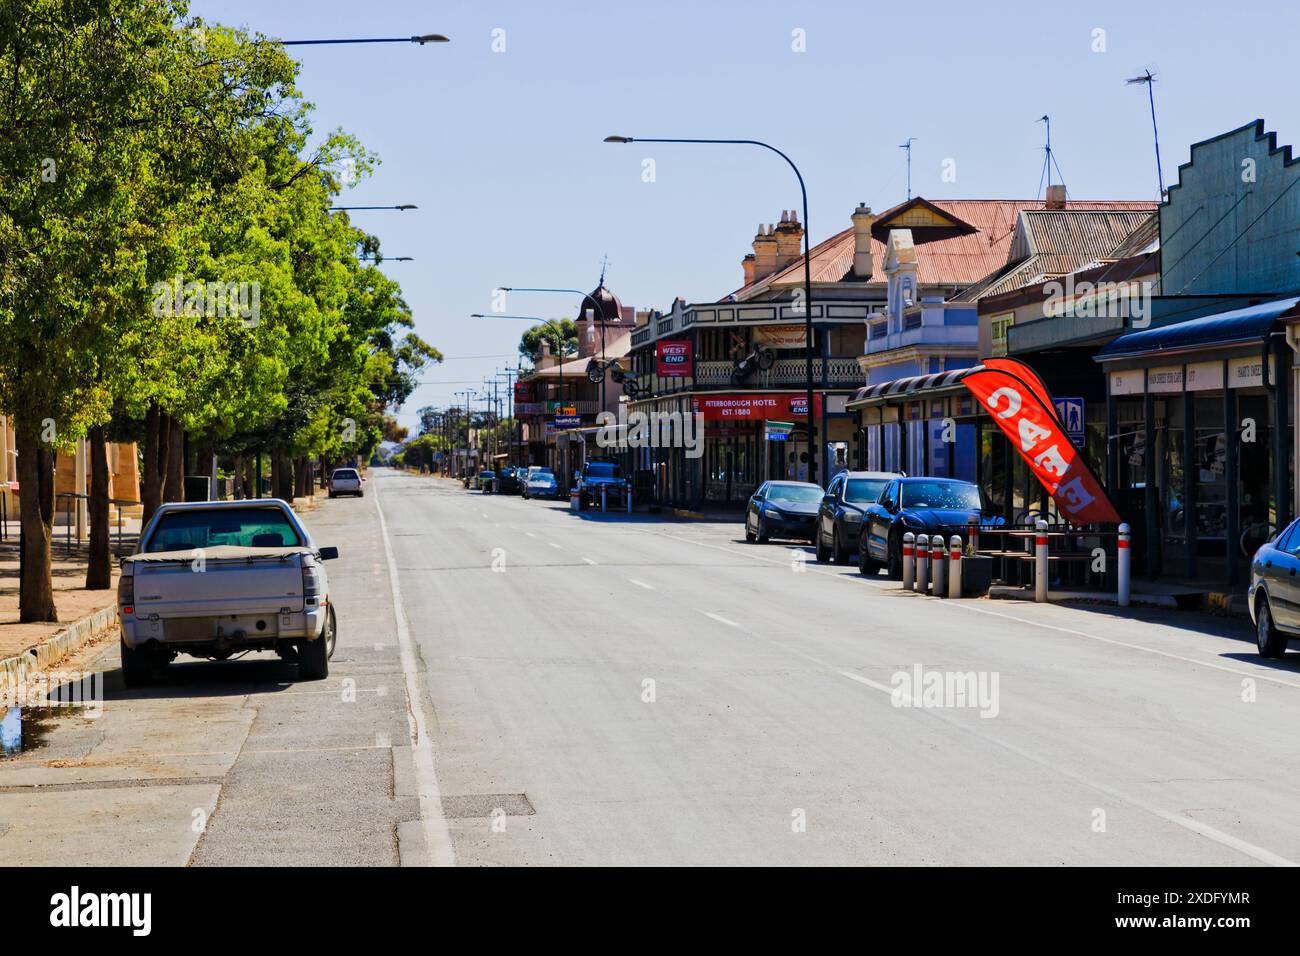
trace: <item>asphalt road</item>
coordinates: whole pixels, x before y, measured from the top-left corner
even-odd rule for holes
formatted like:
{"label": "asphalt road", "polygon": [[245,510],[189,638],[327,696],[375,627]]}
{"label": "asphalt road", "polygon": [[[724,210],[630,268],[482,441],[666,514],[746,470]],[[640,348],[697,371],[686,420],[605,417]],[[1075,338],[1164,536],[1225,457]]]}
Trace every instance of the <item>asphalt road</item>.
{"label": "asphalt road", "polygon": [[[744,544],[740,526],[569,513],[567,505],[469,493],[443,481],[381,474],[375,482],[388,523],[404,599],[436,711],[434,746],[442,800],[528,808],[492,822],[467,810],[447,815],[456,861],[462,864],[1280,864],[1300,859],[1300,824],[1292,810],[1298,761],[1293,729],[1300,721],[1298,657],[1267,666],[1254,658],[1248,626],[1194,614],[921,598],[847,568],[811,564],[809,548]],[[920,706],[899,706],[894,675],[973,674],[987,692],[982,700],[917,696]]]}
{"label": "asphalt road", "polygon": [[[161,687],[127,694],[117,678],[114,646],[89,655],[107,673],[108,697],[99,720],[61,718],[40,748],[0,765],[0,857],[7,862],[117,862],[129,844],[132,861],[203,865],[233,863],[682,864],[1283,864],[1300,860],[1300,823],[1291,812],[1298,764],[1292,728],[1300,719],[1300,655],[1266,665],[1255,657],[1246,624],[1199,614],[921,598],[847,568],[812,564],[810,548],[744,543],[739,524],[673,522],[650,516],[571,514],[565,504],[465,492],[457,483],[377,470],[366,498],[333,500],[306,518],[318,539],[343,551],[330,570],[341,630],[329,681],[296,684],[292,668],[271,659],[173,665]],[[900,681],[921,675],[915,695]]]}

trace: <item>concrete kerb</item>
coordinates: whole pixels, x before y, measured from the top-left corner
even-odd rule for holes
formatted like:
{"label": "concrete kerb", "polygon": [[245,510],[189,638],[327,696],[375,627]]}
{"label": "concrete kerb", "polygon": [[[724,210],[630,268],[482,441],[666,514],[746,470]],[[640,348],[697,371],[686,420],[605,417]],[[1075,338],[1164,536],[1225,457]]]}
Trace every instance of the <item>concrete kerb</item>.
{"label": "concrete kerb", "polygon": [[117,623],[116,605],[110,605],[72,623],[62,630],[24,653],[0,660],[0,687],[12,687],[24,682],[34,673],[79,649],[89,641],[112,629]]}

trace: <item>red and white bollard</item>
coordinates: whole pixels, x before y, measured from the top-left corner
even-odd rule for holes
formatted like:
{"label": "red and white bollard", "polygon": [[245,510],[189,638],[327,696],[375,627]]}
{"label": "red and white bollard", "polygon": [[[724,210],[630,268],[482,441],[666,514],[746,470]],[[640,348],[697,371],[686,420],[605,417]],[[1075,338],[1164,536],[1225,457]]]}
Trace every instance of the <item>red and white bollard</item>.
{"label": "red and white bollard", "polygon": [[626,513],[631,514],[633,511],[633,495],[631,486],[629,485],[626,491]]}
{"label": "red and white bollard", "polygon": [[1130,606],[1130,574],[1131,566],[1130,539],[1131,529],[1127,523],[1121,523],[1118,528],[1117,555],[1117,570],[1118,584],[1117,605],[1122,606]]}
{"label": "red and white bollard", "polygon": [[949,545],[950,550],[948,572],[948,598],[953,599],[958,599],[962,597],[962,538],[958,535],[952,535]]}
{"label": "red and white bollard", "polygon": [[968,538],[973,554],[978,554],[979,546],[979,528],[978,517],[974,516],[968,519]]}
{"label": "red and white bollard", "polygon": [[945,556],[945,546],[942,534],[937,534],[931,537],[931,558],[933,595],[939,598],[946,597]]}
{"label": "red and white bollard", "polygon": [[1041,603],[1047,602],[1048,596],[1049,571],[1047,522],[1039,518],[1036,522],[1035,543],[1035,601]]}
{"label": "red and white bollard", "polygon": [[914,590],[916,565],[915,560],[915,536],[912,532],[908,532],[903,535],[902,544],[902,586],[904,590]]}
{"label": "red and white bollard", "polygon": [[915,590],[921,594],[928,594],[930,553],[929,542],[929,536],[923,533],[916,536],[916,583]]}
{"label": "red and white bollard", "polygon": [[601,489],[601,512],[604,513],[607,511],[607,486],[602,484]]}

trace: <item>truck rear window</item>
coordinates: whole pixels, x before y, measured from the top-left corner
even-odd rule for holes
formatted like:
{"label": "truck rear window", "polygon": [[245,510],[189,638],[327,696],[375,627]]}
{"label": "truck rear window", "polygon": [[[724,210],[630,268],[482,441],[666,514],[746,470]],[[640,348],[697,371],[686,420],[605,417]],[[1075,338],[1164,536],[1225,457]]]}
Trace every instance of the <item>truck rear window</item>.
{"label": "truck rear window", "polygon": [[225,546],[256,547],[289,547],[303,544],[298,533],[284,512],[277,508],[250,508],[246,509],[201,509],[168,512],[161,516],[144,550],[148,553]]}

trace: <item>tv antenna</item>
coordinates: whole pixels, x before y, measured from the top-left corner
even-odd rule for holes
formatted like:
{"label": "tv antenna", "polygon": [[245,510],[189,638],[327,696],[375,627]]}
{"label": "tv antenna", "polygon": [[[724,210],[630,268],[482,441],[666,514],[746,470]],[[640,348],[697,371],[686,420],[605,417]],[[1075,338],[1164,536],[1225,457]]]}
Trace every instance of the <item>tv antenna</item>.
{"label": "tv antenna", "polygon": [[1158,179],[1159,194],[1158,198],[1163,201],[1164,195],[1163,176],[1161,166],[1153,88],[1156,77],[1149,69],[1145,69],[1141,75],[1127,79],[1125,84],[1132,85],[1145,85],[1148,90],[1150,108],[1153,131],[1153,136]]}
{"label": "tv antenna", "polygon": [[1054,167],[1063,185],[1064,178],[1054,157],[1051,145],[1051,134],[1050,117],[1045,114],[1038,121],[1044,123],[1046,128],[1045,155],[1043,169],[1040,175],[1040,183],[1036,197],[1041,196],[1044,178],[1049,189],[1052,184],[1052,171]]}
{"label": "tv antenna", "polygon": [[898,148],[905,149],[907,156],[906,160],[907,170],[907,198],[909,202],[912,197],[911,176],[912,143],[917,139],[914,137],[910,137],[902,144]]}

